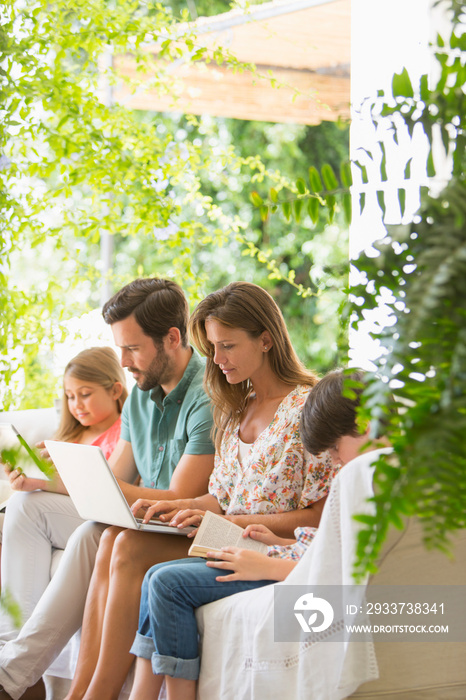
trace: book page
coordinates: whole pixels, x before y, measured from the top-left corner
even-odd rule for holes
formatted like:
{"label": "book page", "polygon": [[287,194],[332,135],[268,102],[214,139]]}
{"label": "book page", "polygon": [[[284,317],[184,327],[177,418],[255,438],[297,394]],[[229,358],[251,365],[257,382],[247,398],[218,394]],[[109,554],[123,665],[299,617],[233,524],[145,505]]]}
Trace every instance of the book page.
{"label": "book page", "polygon": [[214,513],[207,511],[204,516],[201,524],[191,547],[193,554],[199,555],[198,547],[205,551],[214,550],[218,550],[225,546],[234,546],[258,551],[266,553],[268,549],[266,545],[250,538],[243,538],[242,535],[244,529],[237,525]]}

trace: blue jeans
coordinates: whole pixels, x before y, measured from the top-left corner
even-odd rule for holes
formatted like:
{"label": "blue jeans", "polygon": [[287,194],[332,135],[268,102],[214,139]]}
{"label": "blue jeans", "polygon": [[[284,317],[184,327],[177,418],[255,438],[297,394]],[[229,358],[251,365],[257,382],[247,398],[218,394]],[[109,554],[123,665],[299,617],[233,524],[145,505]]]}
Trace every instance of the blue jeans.
{"label": "blue jeans", "polygon": [[218,600],[236,593],[271,584],[271,580],[218,582],[214,577],[232,572],[207,567],[203,558],[190,558],[161,563],[154,566],[146,573],[142,586],[139,622],[139,627],[131,651],[136,656],[151,660],[154,674],[165,674],[173,677],[196,680],[199,675],[198,629],[194,610],[204,604]]}

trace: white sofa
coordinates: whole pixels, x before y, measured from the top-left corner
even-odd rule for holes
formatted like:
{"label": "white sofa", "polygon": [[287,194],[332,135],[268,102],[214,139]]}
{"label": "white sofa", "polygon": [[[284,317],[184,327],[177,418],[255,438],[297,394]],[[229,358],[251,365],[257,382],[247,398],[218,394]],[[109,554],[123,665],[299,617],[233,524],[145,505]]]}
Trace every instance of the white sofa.
{"label": "white sofa", "polygon": [[[422,586],[437,587],[450,610],[458,611],[456,635],[465,641],[444,641],[440,635],[425,641],[386,642],[382,641],[346,643],[332,640],[328,629],[317,642],[302,636],[299,642],[275,642],[274,591],[276,587],[297,585],[309,592],[316,586],[346,587],[354,584],[352,577],[357,525],[353,514],[368,512],[367,498],[372,497],[372,474],[365,454],[344,467],[333,484],[316,537],[296,567],[283,583],[237,594],[199,608],[196,615],[201,634],[201,671],[199,685],[199,700],[297,700],[303,698],[315,700],[340,700],[347,697],[363,700],[462,700],[466,697],[466,635],[464,631],[464,593],[466,578],[466,528],[451,536],[452,556],[424,547],[422,523],[416,518],[407,519],[403,530],[391,528],[378,561],[379,571],[367,580],[373,594],[380,585],[396,591],[401,586],[413,586],[419,593]],[[333,625],[337,638],[341,618],[336,618]]]}
{"label": "white sofa", "polygon": [[[288,661],[272,642],[273,636],[273,585],[267,588],[236,595],[200,608],[197,612],[202,641],[202,658],[199,700],[243,700],[257,698],[297,700],[300,695],[292,692],[293,683],[301,681],[310,668],[319,669],[321,689],[313,696],[318,700],[334,699],[349,696],[334,685],[336,677],[333,669],[328,678],[323,677],[323,665],[318,662],[319,649],[300,649],[297,657]],[[455,700],[466,697],[466,667],[461,661],[466,653],[466,643],[430,644],[413,643],[406,655],[407,645],[380,644],[376,650],[380,671],[379,681],[371,680],[370,668],[352,661],[351,666],[364,670],[356,682],[347,686],[352,694],[362,681],[367,680],[355,693],[357,698],[388,697],[391,690],[397,698]],[[466,573],[466,530],[460,531],[455,539],[455,560],[449,561],[442,553],[425,551],[422,541],[422,533],[418,523],[413,523],[402,532],[397,531],[388,539],[381,557],[380,573],[371,581],[371,585],[408,583],[413,584],[464,584]],[[339,530],[347,533],[350,529],[355,502],[361,503],[361,494],[370,489],[367,480],[358,482],[350,467],[339,476],[344,477],[337,509],[334,498],[327,503],[319,533],[319,549],[314,544],[286,583],[314,584],[319,561],[325,575],[329,565],[335,566],[335,559],[348,560],[339,538],[332,540],[332,523],[335,518],[341,521]],[[0,422],[12,422],[31,444],[42,438],[52,436],[56,428],[57,418],[53,408],[0,414]],[[74,669],[80,638],[76,634],[45,675],[49,700],[61,700],[64,696]],[[409,692],[418,681],[424,686],[419,694]],[[426,652],[435,655],[425,667]],[[54,570],[61,553],[57,551],[52,566]],[[120,697],[127,697],[130,681]],[[350,538],[344,546],[352,548],[353,542]],[[266,694],[256,692],[258,687],[267,690]],[[319,560],[318,549],[325,553]],[[435,658],[443,659],[440,665],[435,662]],[[265,657],[262,650],[265,638]]]}

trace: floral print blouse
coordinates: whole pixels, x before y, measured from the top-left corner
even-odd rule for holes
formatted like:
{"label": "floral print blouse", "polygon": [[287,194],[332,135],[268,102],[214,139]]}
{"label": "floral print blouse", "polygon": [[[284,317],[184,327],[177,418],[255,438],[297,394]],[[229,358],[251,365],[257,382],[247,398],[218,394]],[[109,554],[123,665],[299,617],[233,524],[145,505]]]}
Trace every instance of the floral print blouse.
{"label": "floral print blouse", "polygon": [[340,468],[333,466],[329,455],[325,452],[315,457],[304,451],[299,432],[300,415],[310,388],[306,386],[298,386],[285,397],[279,406],[271,423],[258,437],[241,463],[238,458],[239,440],[239,425],[225,429],[219,452],[215,456],[215,463],[209,485],[209,493],[217,498],[220,506],[226,514],[233,515],[256,513],[275,513],[304,508],[319,500],[328,494],[332,479]]}

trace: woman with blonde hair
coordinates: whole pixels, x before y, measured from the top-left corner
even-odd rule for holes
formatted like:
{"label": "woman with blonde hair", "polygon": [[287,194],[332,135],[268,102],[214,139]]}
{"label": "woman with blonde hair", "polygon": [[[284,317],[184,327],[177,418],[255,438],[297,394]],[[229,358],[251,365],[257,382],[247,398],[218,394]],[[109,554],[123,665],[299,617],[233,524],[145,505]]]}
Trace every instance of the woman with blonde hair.
{"label": "woman with blonde hair", "polygon": [[[213,399],[216,445],[215,466],[209,484],[209,493],[199,498],[167,502],[138,501],[132,509],[146,508],[145,520],[157,512],[174,526],[199,525],[207,509],[245,528],[247,534],[269,546],[268,556],[236,548],[226,548],[216,564],[195,557],[158,564],[147,571],[142,588],[139,629],[131,652],[137,656],[136,675],[130,700],[145,700],[156,697],[165,677],[169,700],[195,698],[199,668],[198,637],[195,609],[203,604],[283,578],[309,542],[317,525],[335,471],[327,453],[313,457],[304,451],[299,432],[301,410],[318,377],[303,366],[293,348],[280,310],[270,295],[258,286],[245,282],[236,282],[211,294],[198,305],[191,318],[190,329],[195,344],[206,358],[205,388]],[[223,569],[221,577],[216,568]]]}
{"label": "woman with blonde hair", "polygon": [[[83,521],[79,516],[60,479],[56,476],[51,479],[26,477],[20,470],[7,470],[11,486],[16,493],[9,499],[6,510],[3,532],[2,555],[2,587],[8,590],[20,606],[24,621],[28,618],[50,581],[50,569],[54,549],[63,549],[72,533]],[[92,347],[81,352],[68,363],[64,372],[61,418],[54,440],[99,445],[107,459],[117,444],[120,434],[121,412],[127,393],[124,374],[116,354],[110,347]],[[17,632],[10,629],[11,622],[4,620],[8,628],[5,632],[1,624],[1,635],[4,640]],[[43,443],[39,443],[43,457],[47,458]]]}

